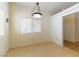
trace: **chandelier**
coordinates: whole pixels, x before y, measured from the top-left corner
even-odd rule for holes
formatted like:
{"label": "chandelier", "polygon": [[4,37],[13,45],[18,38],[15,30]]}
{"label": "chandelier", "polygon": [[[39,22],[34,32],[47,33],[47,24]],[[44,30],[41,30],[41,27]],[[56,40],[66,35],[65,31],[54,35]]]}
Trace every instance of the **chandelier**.
{"label": "chandelier", "polygon": [[33,9],[32,14],[32,16],[35,18],[41,18],[42,16],[42,14],[40,10],[39,3],[38,1]]}

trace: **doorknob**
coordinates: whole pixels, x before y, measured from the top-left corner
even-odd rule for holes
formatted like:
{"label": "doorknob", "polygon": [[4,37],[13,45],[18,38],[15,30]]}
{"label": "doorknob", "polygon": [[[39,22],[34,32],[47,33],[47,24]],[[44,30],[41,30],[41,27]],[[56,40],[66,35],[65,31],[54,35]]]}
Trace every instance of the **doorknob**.
{"label": "doorknob", "polygon": [[6,23],[8,23],[8,18],[6,18]]}

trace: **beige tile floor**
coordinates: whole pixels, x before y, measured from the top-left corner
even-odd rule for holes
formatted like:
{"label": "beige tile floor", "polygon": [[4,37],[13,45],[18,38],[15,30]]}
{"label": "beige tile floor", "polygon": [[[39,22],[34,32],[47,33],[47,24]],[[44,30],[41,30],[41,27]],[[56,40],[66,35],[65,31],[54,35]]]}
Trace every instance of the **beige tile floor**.
{"label": "beige tile floor", "polygon": [[64,42],[64,46],[69,48],[77,52],[79,52],[79,42],[73,42],[75,43],[68,41],[65,40]]}
{"label": "beige tile floor", "polygon": [[46,43],[38,44],[30,46],[25,46],[16,48],[10,49],[6,55],[6,56],[11,57],[57,57],[55,56],[62,57],[67,57],[65,56],[70,57],[70,56],[74,57],[79,56],[79,52],[77,52],[73,50],[66,47],[63,48],[58,45],[51,42]]}

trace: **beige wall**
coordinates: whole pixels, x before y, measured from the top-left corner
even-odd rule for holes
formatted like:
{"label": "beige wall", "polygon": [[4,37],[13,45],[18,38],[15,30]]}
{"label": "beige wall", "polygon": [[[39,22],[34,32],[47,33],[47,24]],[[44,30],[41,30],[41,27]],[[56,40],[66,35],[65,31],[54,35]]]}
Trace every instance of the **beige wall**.
{"label": "beige wall", "polygon": [[75,16],[75,36],[76,42],[79,42],[79,12],[78,12],[74,14]]}
{"label": "beige wall", "polygon": [[66,36],[65,34],[65,39],[72,42],[79,42],[79,12],[75,12],[77,13],[74,13],[70,15],[64,17],[64,29]]}
{"label": "beige wall", "polygon": [[63,16],[64,16],[77,12],[79,12],[79,3],[75,5],[57,14],[52,16],[51,23],[51,29],[52,41],[62,46],[63,46]]}
{"label": "beige wall", "polygon": [[[65,34],[66,38],[64,38],[72,42],[79,42],[79,12],[73,13],[72,15],[69,15],[64,18],[64,22],[65,22],[65,29],[64,30],[65,30],[65,33],[67,34],[67,36]],[[66,18],[66,21],[65,21],[65,18]],[[72,38],[72,40],[70,38]],[[71,21],[70,20],[71,19]],[[67,37],[67,36],[69,36]],[[69,37],[71,37],[69,38]],[[67,17],[67,18],[66,17]],[[69,39],[68,38],[69,38]]]}
{"label": "beige wall", "polygon": [[8,28],[9,24],[7,23],[6,23],[5,19],[8,18],[9,18],[8,11],[8,3],[4,2],[0,2],[0,10],[3,11],[4,15],[3,21],[4,19],[5,23],[4,21],[5,26],[4,24],[5,31],[4,29],[5,33],[4,35],[0,35],[0,56],[4,56],[10,47],[9,46],[9,38],[8,33],[9,35]]}
{"label": "beige wall", "polygon": [[64,16],[63,19],[63,27],[64,37],[63,35],[64,39],[65,40],[72,42],[76,42],[75,35],[75,15],[73,14],[69,14],[71,15]]}
{"label": "beige wall", "polygon": [[32,9],[29,8],[31,7],[23,6],[16,4],[10,3],[10,20],[11,18],[10,23],[10,44],[11,48],[20,47],[21,46],[34,44],[39,43],[51,41],[50,36],[50,16],[48,14],[44,14],[42,18],[41,17],[42,27],[42,32],[38,33],[30,33],[26,34],[28,33],[24,34],[18,32],[19,27],[16,25],[19,25],[15,22],[19,19],[24,18],[31,18],[31,13]]}

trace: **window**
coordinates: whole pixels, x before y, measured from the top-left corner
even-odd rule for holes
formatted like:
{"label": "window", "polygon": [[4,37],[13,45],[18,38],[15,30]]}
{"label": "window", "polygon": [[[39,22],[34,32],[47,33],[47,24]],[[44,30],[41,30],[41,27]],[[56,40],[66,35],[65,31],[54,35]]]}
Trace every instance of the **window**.
{"label": "window", "polygon": [[29,19],[21,19],[21,33],[31,33],[32,31],[32,20],[28,18]]}
{"label": "window", "polygon": [[25,19],[27,18],[22,18],[20,24],[21,22],[21,33],[28,33],[37,32],[41,32],[41,20],[33,20],[29,18]]}
{"label": "window", "polygon": [[4,27],[5,21],[3,20],[5,20],[3,11],[0,10],[0,35],[4,35]]}
{"label": "window", "polygon": [[33,32],[41,32],[41,20],[33,20]]}

